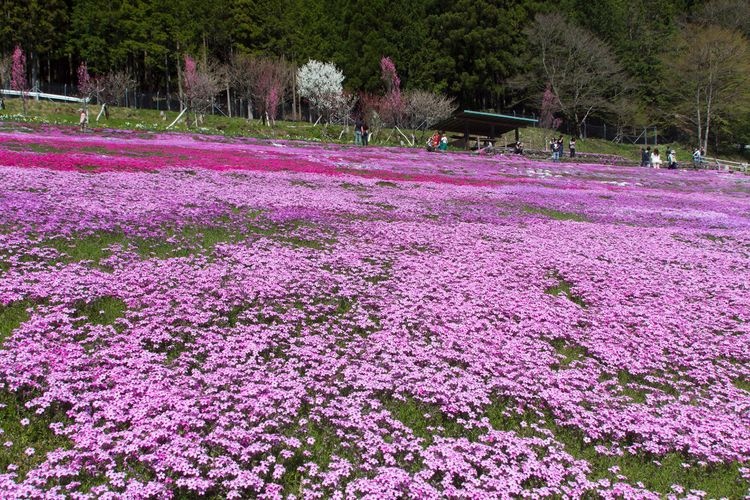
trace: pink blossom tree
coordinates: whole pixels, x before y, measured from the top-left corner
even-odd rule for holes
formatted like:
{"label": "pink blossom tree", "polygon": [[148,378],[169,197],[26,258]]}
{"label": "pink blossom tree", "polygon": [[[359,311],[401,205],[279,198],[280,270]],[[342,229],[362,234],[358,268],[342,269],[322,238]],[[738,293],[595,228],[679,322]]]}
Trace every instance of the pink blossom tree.
{"label": "pink blossom tree", "polygon": [[395,65],[390,57],[382,57],[380,62],[381,72],[381,77],[386,87],[386,92],[380,104],[380,113],[383,120],[387,125],[398,126],[403,116],[405,108],[405,104],[402,98],[400,86],[400,82]]}
{"label": "pink blossom tree", "polygon": [[27,101],[26,103],[28,88],[26,73],[26,58],[25,54],[19,45],[16,45],[12,58],[11,83],[11,90],[20,91],[23,103],[23,110],[24,116],[27,112]]}
{"label": "pink blossom tree", "polygon": [[90,100],[97,94],[97,87],[96,82],[89,74],[86,63],[82,62],[77,70],[78,82],[78,91],[79,95],[83,101],[83,107],[86,109]]}

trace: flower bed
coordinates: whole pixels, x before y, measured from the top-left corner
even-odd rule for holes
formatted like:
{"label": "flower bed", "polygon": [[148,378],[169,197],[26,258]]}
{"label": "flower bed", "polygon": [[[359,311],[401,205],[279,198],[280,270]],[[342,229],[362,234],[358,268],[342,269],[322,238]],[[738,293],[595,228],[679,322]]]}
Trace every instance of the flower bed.
{"label": "flower bed", "polygon": [[155,497],[204,495],[222,497],[444,497],[555,496],[652,497],[696,495],[739,497],[748,493],[750,446],[750,177],[712,172],[665,171],[586,164],[555,164],[508,156],[437,155],[415,150],[364,148],[114,132],[87,135],[51,128],[20,133],[0,132],[0,419],[5,441],[0,451],[0,489],[5,497],[51,495]]}

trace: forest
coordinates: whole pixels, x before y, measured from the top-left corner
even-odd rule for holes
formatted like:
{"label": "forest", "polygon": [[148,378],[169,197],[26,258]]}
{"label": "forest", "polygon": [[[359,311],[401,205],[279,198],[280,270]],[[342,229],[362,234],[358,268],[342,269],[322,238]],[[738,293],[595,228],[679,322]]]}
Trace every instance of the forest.
{"label": "forest", "polygon": [[[203,67],[223,67],[227,75],[242,61],[275,60],[287,68],[297,68],[312,60],[332,63],[344,74],[343,88],[360,96],[381,95],[392,90],[383,75],[381,61],[386,57],[397,67],[399,88],[409,91],[424,91],[451,98],[456,107],[515,113],[540,118],[544,125],[580,135],[584,123],[607,124],[620,134],[652,127],[676,139],[719,151],[750,143],[750,3],[744,0],[561,0],[557,1],[413,0],[403,2],[330,0],[3,0],[0,4],[0,86],[11,88],[12,55],[19,46],[25,56],[28,85],[31,89],[57,84],[79,85],[81,63],[91,75],[125,74],[127,83],[143,92],[180,93],[186,54]],[[283,85],[282,101],[291,102],[294,113],[296,84]]]}

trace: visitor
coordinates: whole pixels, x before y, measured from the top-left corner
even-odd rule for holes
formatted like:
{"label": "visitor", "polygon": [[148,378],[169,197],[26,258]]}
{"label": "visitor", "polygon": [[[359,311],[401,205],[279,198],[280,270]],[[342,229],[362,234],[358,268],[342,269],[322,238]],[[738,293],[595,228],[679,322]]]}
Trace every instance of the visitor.
{"label": "visitor", "polygon": [[80,118],[79,123],[81,132],[85,132],[87,124],[88,124],[88,117],[87,113],[85,109],[81,109],[80,112]]}
{"label": "visitor", "polygon": [[641,166],[644,167],[650,167],[651,165],[651,152],[650,147],[646,147],[646,149],[641,149],[642,154],[641,161]]}
{"label": "visitor", "polygon": [[575,158],[576,150],[576,139],[577,138],[573,137],[570,139],[569,146],[570,154],[570,158]]}
{"label": "visitor", "polygon": [[651,156],[651,166],[656,169],[660,168],[662,162],[658,148],[655,148],[652,153]]}
{"label": "visitor", "polygon": [[564,155],[564,139],[562,135],[558,138],[558,160],[562,158]]}
{"label": "visitor", "polygon": [[693,152],[693,163],[695,168],[700,168],[702,163],[702,159],[701,150],[697,147],[696,147]]}
{"label": "visitor", "polygon": [[519,141],[515,143],[514,148],[514,153],[516,154],[523,155],[523,151],[524,147],[523,142]]}
{"label": "visitor", "polygon": [[558,150],[559,145],[556,138],[553,137],[550,142],[550,146],[552,153],[552,161],[554,162],[558,162],[559,160],[559,148]]}
{"label": "visitor", "polygon": [[448,148],[448,139],[444,132],[440,131],[440,138],[438,148],[440,152],[446,152]]}
{"label": "visitor", "polygon": [[438,146],[439,146],[440,140],[440,133],[436,131],[428,140],[427,143],[427,151],[431,152],[435,151]]}
{"label": "visitor", "polygon": [[355,134],[355,145],[362,145],[363,143],[362,131],[363,125],[361,118],[357,118],[355,122],[354,130]]}
{"label": "visitor", "polygon": [[367,121],[363,121],[361,129],[362,142],[362,146],[368,146],[369,140],[369,127]]}
{"label": "visitor", "polygon": [[674,149],[669,150],[668,159],[668,168],[671,169],[675,169],[678,167],[676,159],[676,154]]}

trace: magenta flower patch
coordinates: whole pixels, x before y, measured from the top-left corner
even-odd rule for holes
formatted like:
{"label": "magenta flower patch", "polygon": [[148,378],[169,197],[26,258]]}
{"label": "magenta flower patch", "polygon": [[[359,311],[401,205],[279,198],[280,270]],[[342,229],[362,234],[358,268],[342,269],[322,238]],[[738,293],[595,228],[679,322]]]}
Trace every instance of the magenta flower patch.
{"label": "magenta flower patch", "polygon": [[542,162],[515,157],[435,154],[409,149],[364,148],[167,134],[72,134],[60,128],[22,133],[0,132],[0,395],[4,445],[0,451],[0,492],[7,497],[54,496],[152,498],[204,495],[237,498],[336,498],[373,497],[466,498],[584,496],[655,498],[688,495],[740,497],[748,493],[750,449],[750,181],[745,175]]}

